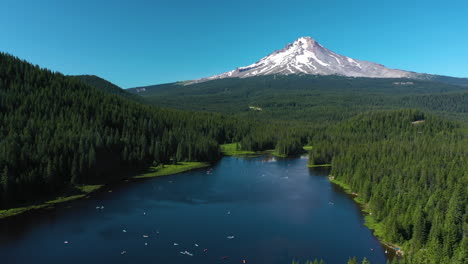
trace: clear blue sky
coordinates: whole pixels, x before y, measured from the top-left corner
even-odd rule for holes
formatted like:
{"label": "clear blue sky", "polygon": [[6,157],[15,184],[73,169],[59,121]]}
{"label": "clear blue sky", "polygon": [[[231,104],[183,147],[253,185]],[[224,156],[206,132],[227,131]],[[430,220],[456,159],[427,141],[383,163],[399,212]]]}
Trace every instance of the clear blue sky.
{"label": "clear blue sky", "polygon": [[464,77],[468,77],[468,0],[394,0],[390,1],[362,0],[272,0],[265,1],[247,0],[226,1],[220,0],[134,0],[130,1],[110,0],[0,0],[0,51],[7,52],[36,64],[67,74],[95,74],[111,81],[124,88],[206,77],[252,63],[264,56],[301,36],[311,36],[326,47],[338,53],[358,59],[381,63],[389,67],[420,72]]}

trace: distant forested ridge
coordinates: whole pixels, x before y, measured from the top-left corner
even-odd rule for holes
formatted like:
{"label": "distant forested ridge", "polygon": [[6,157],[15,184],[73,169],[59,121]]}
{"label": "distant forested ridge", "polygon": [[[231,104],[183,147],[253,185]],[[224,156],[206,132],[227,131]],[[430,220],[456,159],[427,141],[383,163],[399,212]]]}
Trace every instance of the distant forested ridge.
{"label": "distant forested ridge", "polygon": [[336,122],[345,120],[363,112],[381,110],[392,110],[404,108],[420,108],[432,113],[443,115],[451,118],[468,120],[465,114],[468,103],[468,87],[427,80],[419,80],[388,78],[361,78],[338,76],[300,75],[269,75],[264,76],[245,78],[228,78],[187,85],[183,83],[175,83],[128,89],[128,91],[142,96],[149,102],[157,105],[188,110],[219,112],[245,117],[267,120],[296,120],[316,122]]}
{"label": "distant forested ridge", "polygon": [[316,138],[309,162],[313,164],[332,163],[331,175],[338,181],[349,186],[352,191],[357,193],[359,199],[368,205],[368,209],[377,223],[377,233],[386,240],[404,246],[406,251],[405,258],[406,263],[451,263],[456,264],[468,263],[468,133],[456,124],[416,110],[400,110],[396,111],[364,113],[338,125],[329,127],[323,135]]}

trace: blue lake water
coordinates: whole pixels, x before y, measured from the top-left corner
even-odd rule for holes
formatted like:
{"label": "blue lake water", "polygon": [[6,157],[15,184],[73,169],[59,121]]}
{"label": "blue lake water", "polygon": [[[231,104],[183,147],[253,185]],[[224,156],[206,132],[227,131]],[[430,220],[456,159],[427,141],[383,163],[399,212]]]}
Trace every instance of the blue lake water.
{"label": "blue lake water", "polygon": [[301,158],[277,160],[268,156],[248,159],[226,157],[212,167],[210,175],[206,169],[169,176],[135,181],[111,187],[86,199],[75,201],[55,209],[38,211],[0,221],[0,254],[2,263],[169,263],[173,264],[240,263],[244,260],[248,263],[289,264],[293,260],[323,259],[328,264],[346,263],[350,256],[366,257],[373,263],[385,263],[387,259],[381,244],[363,224],[363,218],[353,200],[330,183],[327,178],[327,171],[306,168],[307,159]]}

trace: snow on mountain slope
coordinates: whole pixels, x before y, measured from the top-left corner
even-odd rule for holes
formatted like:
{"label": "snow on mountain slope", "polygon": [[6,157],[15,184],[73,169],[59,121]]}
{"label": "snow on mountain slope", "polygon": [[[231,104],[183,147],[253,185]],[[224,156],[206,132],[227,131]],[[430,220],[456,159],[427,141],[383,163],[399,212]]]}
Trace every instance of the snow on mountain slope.
{"label": "snow on mountain slope", "polygon": [[302,37],[291,43],[286,45],[283,49],[276,51],[254,63],[244,67],[239,67],[234,70],[214,76],[193,81],[188,83],[194,83],[218,79],[236,77],[244,78],[263,75],[280,74],[284,75],[295,74],[328,75],[337,75],[359,77],[384,78],[399,78],[414,77],[416,73],[395,69],[390,69],[380,64],[355,59],[338,54],[324,47],[310,37]]}

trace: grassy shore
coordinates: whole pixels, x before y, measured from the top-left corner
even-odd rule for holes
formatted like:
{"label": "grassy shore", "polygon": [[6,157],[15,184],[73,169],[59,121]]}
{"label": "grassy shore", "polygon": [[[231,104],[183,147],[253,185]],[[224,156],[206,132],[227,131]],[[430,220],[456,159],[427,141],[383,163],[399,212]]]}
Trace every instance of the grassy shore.
{"label": "grassy shore", "polygon": [[[309,164],[306,166],[310,168],[325,167],[330,167],[333,165],[329,164]],[[313,146],[303,146],[303,148],[304,150],[309,151],[313,149]]]}
{"label": "grassy shore", "polygon": [[239,143],[232,143],[228,144],[224,144],[220,145],[221,151],[222,154],[228,156],[245,156],[258,155],[256,152],[252,151],[239,150],[238,145],[239,147]]}
{"label": "grassy shore", "polygon": [[268,154],[274,155],[278,157],[283,157],[274,151],[276,150],[255,151],[253,151],[239,150],[239,143],[230,143],[228,144],[224,144],[220,145],[221,151],[222,154],[226,156],[230,156],[251,157],[255,157],[263,155]]}
{"label": "grassy shore", "polygon": [[303,146],[303,149],[307,151],[309,151],[313,149],[313,146]]}
{"label": "grassy shore", "polygon": [[137,175],[133,178],[141,179],[139,178],[146,178],[162,176],[170,175],[179,173],[191,170],[210,166],[210,164],[209,163],[201,162],[180,162],[176,164],[171,164],[162,166],[154,167],[150,167],[148,172],[142,173],[144,174]]}
{"label": "grassy shore", "polygon": [[0,219],[16,215],[32,210],[37,210],[37,209],[53,207],[56,204],[66,202],[77,199],[83,198],[88,194],[101,188],[104,185],[85,185],[81,186],[75,186],[75,189],[79,192],[78,194],[61,196],[56,198],[52,200],[47,201],[40,204],[32,205],[21,207],[8,209],[4,210],[0,210]]}
{"label": "grassy shore", "polygon": [[[347,194],[352,195],[355,202],[359,204],[364,215],[365,226],[372,230],[375,236],[379,239],[381,243],[390,248],[402,248],[401,246],[388,242],[384,234],[384,227],[383,223],[377,221],[369,209],[369,205],[361,198],[360,198],[358,194],[353,192],[350,187],[350,186],[343,182],[335,179],[334,177],[330,177],[330,182],[331,182],[341,187]],[[400,252],[403,254],[403,251]]]}
{"label": "grassy shore", "polygon": [[[16,215],[21,214],[28,211],[46,208],[53,208],[57,204],[66,202],[86,197],[90,193],[95,191],[103,187],[103,185],[77,185],[71,190],[69,195],[65,195],[57,197],[55,199],[32,205],[31,205],[3,210],[0,210],[0,219]],[[205,167],[210,166],[210,164],[201,162],[180,162],[180,163],[161,166],[155,167],[151,167],[148,172],[134,176],[134,178],[147,178],[175,174],[191,170]]]}
{"label": "grassy shore", "polygon": [[[230,144],[226,144],[220,145],[221,151],[222,154],[226,156],[232,156],[251,157],[255,157],[263,155],[272,155],[281,158],[286,158],[287,156],[288,155],[278,153],[277,150],[273,149],[261,151],[252,151],[238,150],[239,143],[228,143]],[[302,148],[306,151],[313,149],[312,148],[312,146],[305,146]]]}
{"label": "grassy shore", "polygon": [[333,165],[329,164],[309,164],[306,166],[310,168],[323,167],[330,167]]}
{"label": "grassy shore", "polygon": [[279,154],[276,150],[272,150],[270,151],[269,152],[269,153],[277,157],[284,158],[285,158],[288,156],[284,154]]}

